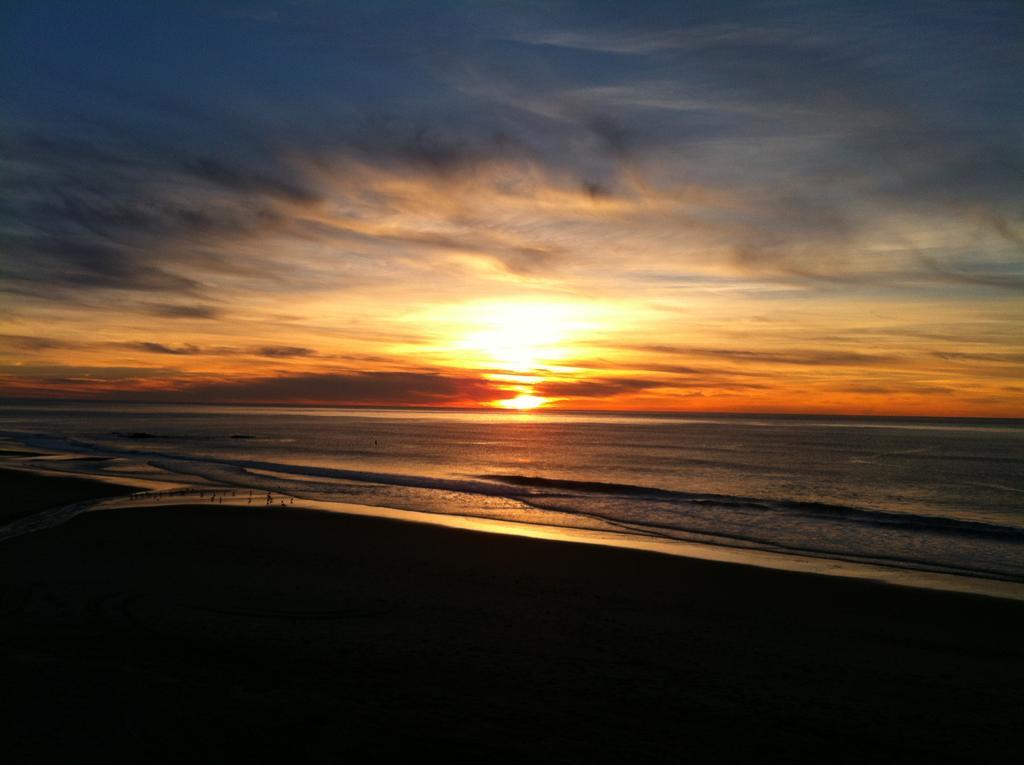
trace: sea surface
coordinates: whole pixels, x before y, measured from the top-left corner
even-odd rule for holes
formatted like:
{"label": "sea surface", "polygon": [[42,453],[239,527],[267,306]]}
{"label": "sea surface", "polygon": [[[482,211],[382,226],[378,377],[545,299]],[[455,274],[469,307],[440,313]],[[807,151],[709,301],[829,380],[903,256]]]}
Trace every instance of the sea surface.
{"label": "sea surface", "polygon": [[62,470],[196,482],[284,493],[293,497],[596,531],[632,538],[672,540],[1024,583],[1024,421],[737,415],[634,415],[539,412],[535,413],[73,403],[0,405],[0,449],[24,447],[87,458],[48,463]]}

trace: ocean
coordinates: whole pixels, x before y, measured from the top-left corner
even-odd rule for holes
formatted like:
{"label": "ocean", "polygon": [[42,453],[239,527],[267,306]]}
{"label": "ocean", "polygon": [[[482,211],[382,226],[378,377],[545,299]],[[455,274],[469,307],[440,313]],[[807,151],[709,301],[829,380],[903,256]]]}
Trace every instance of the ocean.
{"label": "ocean", "polygon": [[44,461],[50,469],[276,492],[307,501],[334,502],[596,532],[608,540],[655,540],[882,566],[897,570],[932,572],[1024,583],[1024,420],[738,415],[636,414],[159,405],[70,403],[10,403],[0,408],[0,446],[9,449],[29,447],[55,454],[88,458]]}

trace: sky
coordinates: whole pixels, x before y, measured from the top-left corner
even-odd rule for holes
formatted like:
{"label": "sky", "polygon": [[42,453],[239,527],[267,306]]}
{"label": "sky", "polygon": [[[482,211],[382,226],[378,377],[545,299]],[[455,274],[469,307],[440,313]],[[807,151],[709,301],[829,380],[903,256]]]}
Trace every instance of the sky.
{"label": "sky", "polygon": [[644,2],[453,2],[110,2],[33,0],[0,4],[0,396],[145,401],[1015,417],[1024,412],[1024,7],[1016,0],[953,2]]}

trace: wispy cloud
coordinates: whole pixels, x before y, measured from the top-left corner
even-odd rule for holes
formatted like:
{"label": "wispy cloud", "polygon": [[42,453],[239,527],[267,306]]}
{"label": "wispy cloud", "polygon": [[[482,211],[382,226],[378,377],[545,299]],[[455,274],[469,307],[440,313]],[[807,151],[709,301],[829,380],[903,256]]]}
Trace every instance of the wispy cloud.
{"label": "wispy cloud", "polygon": [[[784,397],[785,386],[826,386],[815,370],[842,376],[835,384],[852,396],[902,387],[910,396],[957,397],[970,364],[1012,364],[1024,276],[1024,153],[1018,138],[1024,115],[1016,73],[1024,69],[1019,3],[949,1],[932,3],[564,3],[547,6],[453,3],[437,7],[402,4],[400,15],[350,3],[222,9],[164,4],[125,9],[99,2],[85,15],[43,2],[12,10],[5,83],[4,149],[0,164],[0,286],[9,351],[25,364],[173,370],[183,381],[229,369],[267,396],[307,389],[325,395],[332,374],[353,395],[373,381],[397,392],[399,379],[359,375],[406,374],[427,385],[440,329],[412,321],[428,307],[490,298],[587,299],[631,307],[621,326],[594,333],[575,373],[555,372],[537,388],[556,398],[669,405],[672,397],[742,394]],[[852,331],[875,311],[898,316],[889,334]],[[780,327],[750,318],[787,310],[804,317]],[[188,395],[228,395],[213,383]],[[942,317],[944,341],[925,329]],[[359,358],[363,373],[333,368]],[[183,44],[157,46],[156,31]],[[440,377],[461,380],[466,369],[448,369]],[[495,393],[485,381],[474,395]]]}
{"label": "wispy cloud", "polygon": [[678,355],[690,357],[707,357],[742,362],[759,362],[773,364],[812,366],[824,366],[837,365],[846,366],[887,364],[898,363],[899,359],[888,355],[836,350],[804,350],[762,351],[743,349],[695,347],[663,345],[636,345],[635,349],[661,354]]}

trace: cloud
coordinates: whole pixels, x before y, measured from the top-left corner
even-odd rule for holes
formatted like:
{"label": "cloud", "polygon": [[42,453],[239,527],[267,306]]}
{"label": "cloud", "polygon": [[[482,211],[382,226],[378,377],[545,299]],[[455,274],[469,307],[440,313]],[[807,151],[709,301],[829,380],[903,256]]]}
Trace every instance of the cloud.
{"label": "cloud", "polygon": [[[366,370],[421,365],[393,353],[430,344],[433,327],[407,332],[403,317],[445,303],[507,295],[571,301],[583,297],[629,306],[643,344],[620,348],[611,331],[592,345],[612,361],[593,380],[546,382],[565,397],[626,396],[648,384],[751,389],[816,369],[907,367],[941,358],[961,376],[966,365],[997,359],[940,356],[942,346],[1012,355],[1017,331],[1009,302],[1024,285],[1024,150],[1021,145],[1019,3],[851,3],[686,3],[516,5],[455,3],[383,14],[365,4],[296,4],[267,24],[228,18],[196,25],[195,9],[169,4],[154,25],[151,8],[115,9],[100,2],[85,16],[50,8],[44,25],[34,4],[19,4],[8,43],[16,66],[4,83],[3,156],[0,160],[0,288],[17,323],[11,335],[104,338],[76,346],[76,356],[139,353],[146,364],[215,369],[215,357],[278,381],[278,371],[364,357]],[[866,313],[923,313],[919,329],[948,313],[941,344],[921,335],[908,359],[884,338],[842,332]],[[741,318],[753,304],[801,315],[773,336]],[[27,355],[56,349],[24,340],[16,352]],[[835,344],[812,344],[808,324]]]}
{"label": "cloud", "polygon": [[[417,89],[398,89],[381,109],[347,92],[320,93],[322,120],[278,109],[251,119],[196,105],[189,114],[209,133],[197,141],[190,129],[148,142],[124,129],[70,139],[38,128],[13,141],[14,172],[7,183],[15,225],[6,233],[19,261],[5,268],[5,277],[35,286],[156,290],[204,297],[226,275],[316,289],[333,268],[337,285],[372,257],[386,263],[446,264],[452,255],[494,263],[512,277],[549,278],[569,266],[632,266],[635,259],[727,276],[736,272],[842,284],[959,284],[981,288],[1020,288],[1020,184],[1024,158],[1004,115],[984,111],[966,118],[930,87],[913,56],[930,56],[944,41],[942,24],[926,24],[913,51],[884,56],[887,35],[873,45],[865,30],[876,28],[879,10],[844,6],[811,22],[797,13],[709,6],[698,21],[663,7],[612,25],[580,9],[567,29],[526,14],[512,36],[523,43],[513,51],[467,50]],[[944,254],[922,241],[930,223],[941,219],[947,232]],[[1007,87],[1000,72],[962,72],[990,89]],[[290,264],[264,248],[270,240],[292,254]],[[987,272],[970,266],[983,252],[997,267]],[[154,101],[136,95],[122,105],[130,112]],[[406,40],[393,53],[407,66]],[[415,106],[434,95],[438,108]]]}
{"label": "cloud", "polygon": [[76,368],[59,365],[32,369],[32,376],[5,377],[0,369],[0,395],[27,395],[135,401],[166,402],[356,405],[395,406],[467,406],[509,397],[508,391],[495,383],[470,376],[432,372],[315,372],[285,375],[244,377],[228,380],[193,380],[177,377],[173,371],[144,368]]}
{"label": "cloud", "polygon": [[369,405],[445,405],[470,404],[497,399],[507,394],[502,388],[485,380],[463,376],[450,376],[429,372],[365,372],[361,373],[312,373],[253,378],[227,382],[203,383],[184,387],[156,396],[168,400],[243,403],[307,403]]}
{"label": "cloud", "polygon": [[957,389],[946,386],[924,384],[908,382],[904,382],[899,385],[860,385],[838,386],[836,390],[846,392],[862,394],[896,396],[911,394],[916,395],[946,395],[957,393]]}
{"label": "cloud", "polygon": [[[662,7],[623,23],[536,30],[522,35],[524,42],[561,48],[565,57],[584,50],[621,75],[617,81],[573,89],[579,111],[602,115],[596,124],[639,126],[629,131],[631,173],[664,159],[667,172],[699,179],[704,186],[739,191],[744,201],[741,213],[715,220],[720,254],[731,253],[735,267],[748,272],[845,283],[948,283],[1020,289],[1020,217],[1024,154],[1006,122],[1020,122],[1020,108],[1005,105],[1014,89],[1006,73],[1024,65],[1024,54],[998,28],[998,19],[1016,28],[1021,19],[1011,3],[993,3],[980,12],[969,4],[953,2],[938,5],[929,12],[834,3],[826,9],[712,5],[687,21]],[[925,239],[929,221],[941,225],[950,262],[924,261],[898,249]],[[1016,268],[1016,273],[980,273],[966,266],[983,254]],[[890,253],[883,274],[869,253],[885,247]],[[953,68],[950,49],[971,58],[974,66]],[[899,30],[914,28],[915,42],[908,46]],[[691,133],[688,126],[707,121],[710,131]],[[974,35],[951,35],[951,29],[967,26]],[[974,50],[983,38],[988,46],[986,55]],[[976,94],[967,105],[956,105],[968,92]]]}
{"label": "cloud", "polygon": [[309,357],[317,355],[315,350],[309,348],[294,346],[264,346],[254,350],[259,355],[270,358],[282,358]]}
{"label": "cloud", "polygon": [[938,280],[949,283],[986,287],[992,287],[1017,291],[1024,291],[1024,274],[1019,275],[1000,273],[987,273],[967,272],[954,268],[920,252],[917,258],[921,265]]}
{"label": "cloud", "polygon": [[174,347],[160,343],[152,342],[130,342],[118,344],[124,348],[151,353],[174,355],[194,355],[204,353],[199,347],[191,344],[185,344],[180,346]]}
{"label": "cloud", "polygon": [[655,388],[666,387],[666,383],[662,381],[641,379],[617,378],[613,379],[599,379],[543,381],[534,386],[535,395],[553,398],[606,398]]}
{"label": "cloud", "polygon": [[165,318],[200,319],[217,319],[223,317],[223,311],[215,306],[196,304],[189,305],[185,304],[175,304],[149,303],[142,306],[143,310],[150,315]]}
{"label": "cloud", "polygon": [[647,345],[628,346],[632,349],[662,354],[686,356],[708,357],[741,362],[814,366],[870,366],[897,363],[899,359],[891,355],[850,351],[815,350],[757,351],[742,349],[712,348],[653,344]]}
{"label": "cloud", "polygon": [[117,347],[152,353],[172,355],[215,355],[220,356],[243,355],[250,355],[274,359],[303,358],[310,358],[318,356],[318,352],[310,348],[298,346],[262,346],[247,348],[226,346],[204,347],[189,343],[174,346],[162,343],[145,341],[135,342],[117,343]]}
{"label": "cloud", "polygon": [[1015,364],[1024,363],[1024,353],[988,352],[990,353],[970,352],[936,351],[931,354],[941,359],[956,361],[976,361],[1000,363],[1008,363]]}
{"label": "cloud", "polygon": [[280,179],[253,169],[230,165],[212,158],[200,157],[182,162],[184,170],[200,179],[229,190],[245,195],[265,195],[271,197],[279,197],[285,200],[299,204],[311,204],[321,201],[321,195],[312,189],[304,187],[298,183]]}
{"label": "cloud", "polygon": [[0,346],[17,351],[34,352],[72,347],[75,345],[66,341],[46,337],[4,334],[0,334]]}
{"label": "cloud", "polygon": [[[317,204],[315,193],[264,172],[206,159],[180,160],[168,149],[138,149],[126,134],[91,143],[85,139],[65,140],[30,134],[13,142],[12,155],[0,185],[5,200],[0,203],[0,240],[4,253],[0,268],[6,278],[41,297],[57,296],[61,289],[102,289],[133,290],[198,297],[208,290],[211,273],[255,274],[245,259],[228,257],[224,247],[277,233],[289,226],[293,206]],[[270,268],[264,277],[272,278],[276,269]]]}

